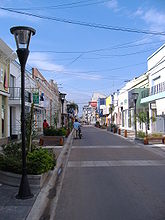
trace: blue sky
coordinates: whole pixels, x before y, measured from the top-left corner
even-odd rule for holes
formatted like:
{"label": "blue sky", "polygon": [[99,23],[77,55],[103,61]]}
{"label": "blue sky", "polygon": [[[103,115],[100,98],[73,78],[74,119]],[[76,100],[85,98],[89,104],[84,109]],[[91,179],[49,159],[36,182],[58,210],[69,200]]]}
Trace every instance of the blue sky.
{"label": "blue sky", "polygon": [[127,29],[132,29],[140,31],[146,30],[148,32],[165,32],[165,0],[112,0],[108,1],[98,0],[60,0],[52,1],[26,0],[22,1],[18,0],[0,0],[0,7],[34,15],[45,16],[50,19],[42,19],[32,16],[10,12],[0,9],[1,30],[0,36],[14,51],[16,48],[14,39],[10,32],[10,27],[20,25],[30,26],[36,29],[36,35],[31,39],[30,52],[27,68],[37,67],[44,76],[48,79],[54,79],[59,85],[61,91],[67,93],[67,100],[73,100],[79,104],[80,108],[89,101],[94,92],[100,92],[108,96],[110,94],[123,86],[126,80],[131,79],[144,73],[147,69],[147,58],[165,42],[165,36],[123,31],[117,31],[84,26],[62,22],[58,22],[52,19],[57,18],[69,20],[76,21],[95,24],[105,25]]}

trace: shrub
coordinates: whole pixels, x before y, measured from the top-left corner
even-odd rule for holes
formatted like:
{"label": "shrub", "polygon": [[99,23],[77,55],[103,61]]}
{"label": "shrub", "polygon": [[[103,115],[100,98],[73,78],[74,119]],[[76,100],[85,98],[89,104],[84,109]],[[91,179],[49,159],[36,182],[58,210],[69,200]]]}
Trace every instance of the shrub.
{"label": "shrub", "polygon": [[160,133],[153,133],[148,136],[155,137],[160,137],[164,136]]}
{"label": "shrub", "polygon": [[27,158],[27,170],[28,174],[39,174],[47,172],[49,170],[53,169],[55,165],[55,160],[52,152],[51,154],[47,149],[38,148],[40,149],[36,149],[33,151],[28,153]]}
{"label": "shrub", "polygon": [[141,131],[138,131],[137,136],[140,138],[144,138],[146,136],[145,132]]}
{"label": "shrub", "polygon": [[66,128],[62,128],[56,129],[53,127],[48,127],[50,128],[46,128],[44,131],[44,135],[47,136],[66,136],[67,132]]}
{"label": "shrub", "polygon": [[5,155],[10,158],[10,157],[13,158],[21,159],[22,153],[22,144],[20,143],[15,143],[13,142],[2,146],[3,151],[4,155]]}
{"label": "shrub", "polygon": [[19,174],[22,172],[22,163],[20,158],[19,160],[13,157],[8,157],[4,155],[0,155],[0,170],[11,172]]}
{"label": "shrub", "polygon": [[[39,149],[35,149],[31,152],[28,152],[27,155],[27,173],[30,174],[41,174],[46,172],[51,169],[53,169],[56,163],[53,153],[49,152],[47,149],[37,148]],[[22,158],[21,143],[18,144],[16,143],[12,144],[10,144],[3,146],[3,154],[0,155],[0,170],[16,173],[21,174],[22,172]],[[12,147],[13,145],[13,149]]]}

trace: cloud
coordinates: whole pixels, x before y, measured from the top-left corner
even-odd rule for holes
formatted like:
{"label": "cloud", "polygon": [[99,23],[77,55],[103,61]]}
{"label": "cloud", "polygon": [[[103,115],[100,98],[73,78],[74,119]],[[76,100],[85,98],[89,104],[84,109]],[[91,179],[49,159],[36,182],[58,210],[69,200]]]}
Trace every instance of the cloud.
{"label": "cloud", "polygon": [[159,29],[165,30],[165,14],[152,9],[150,10],[146,12],[145,12],[143,17],[144,21],[150,25],[151,27]]}
{"label": "cloud", "polygon": [[114,10],[118,9],[118,1],[116,0],[112,0],[108,2],[107,5],[108,7]]}
{"label": "cloud", "polygon": [[52,59],[48,55],[44,53],[34,52],[35,53],[30,53],[28,64],[39,69],[48,70],[48,71],[52,70],[57,71],[65,71],[64,66],[53,63],[50,60],[49,62],[49,58]]}
{"label": "cloud", "polygon": [[136,12],[134,14],[135,18],[137,16],[142,16],[144,12],[143,11],[141,8],[138,8]]}
{"label": "cloud", "polygon": [[65,68],[65,66],[57,64],[51,61],[52,59],[52,58],[49,54],[37,52],[33,52],[32,54],[31,52],[28,60],[28,64],[33,67],[35,67],[44,72],[47,72],[47,75],[52,75],[53,72],[59,75],[61,74],[65,75],[65,79],[72,78],[74,79],[75,77],[84,80],[94,80],[94,81],[102,79],[100,78],[102,77],[98,74],[88,74],[82,72],[84,71],[69,69]]}
{"label": "cloud", "polygon": [[145,23],[149,25],[150,29],[150,30],[159,31],[165,31],[165,14],[161,12],[156,10],[157,9],[152,9],[144,11],[144,9],[139,8],[134,14],[134,15],[140,17],[143,21],[144,19]]}

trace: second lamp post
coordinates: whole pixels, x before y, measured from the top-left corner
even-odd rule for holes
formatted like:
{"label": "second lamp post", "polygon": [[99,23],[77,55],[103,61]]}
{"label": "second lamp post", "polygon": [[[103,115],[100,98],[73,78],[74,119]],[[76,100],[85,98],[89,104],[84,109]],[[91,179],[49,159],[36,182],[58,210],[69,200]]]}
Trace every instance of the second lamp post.
{"label": "second lamp post", "polygon": [[62,120],[62,127],[64,127],[64,102],[66,94],[64,93],[60,93],[60,97],[62,105],[62,118],[61,116]]}
{"label": "second lamp post", "polygon": [[138,97],[139,94],[135,92],[133,93],[132,94],[134,102],[134,116],[135,130],[135,140],[137,137],[137,126],[136,113],[137,112],[136,109],[136,105]]}

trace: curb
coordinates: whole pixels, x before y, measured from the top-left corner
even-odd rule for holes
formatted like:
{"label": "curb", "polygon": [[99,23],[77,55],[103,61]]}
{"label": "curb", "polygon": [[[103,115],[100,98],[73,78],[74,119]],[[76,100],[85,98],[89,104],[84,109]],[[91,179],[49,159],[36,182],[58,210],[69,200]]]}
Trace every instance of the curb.
{"label": "curb", "polygon": [[54,185],[58,176],[59,171],[60,172],[63,161],[65,154],[66,153],[68,149],[71,145],[73,138],[73,129],[72,131],[67,139],[67,140],[57,160],[57,164],[54,170],[53,171],[51,176],[47,184],[43,187],[39,193],[33,206],[31,210],[26,218],[26,220],[39,220],[41,217],[45,209],[46,208],[49,201],[48,195],[50,190]]}

